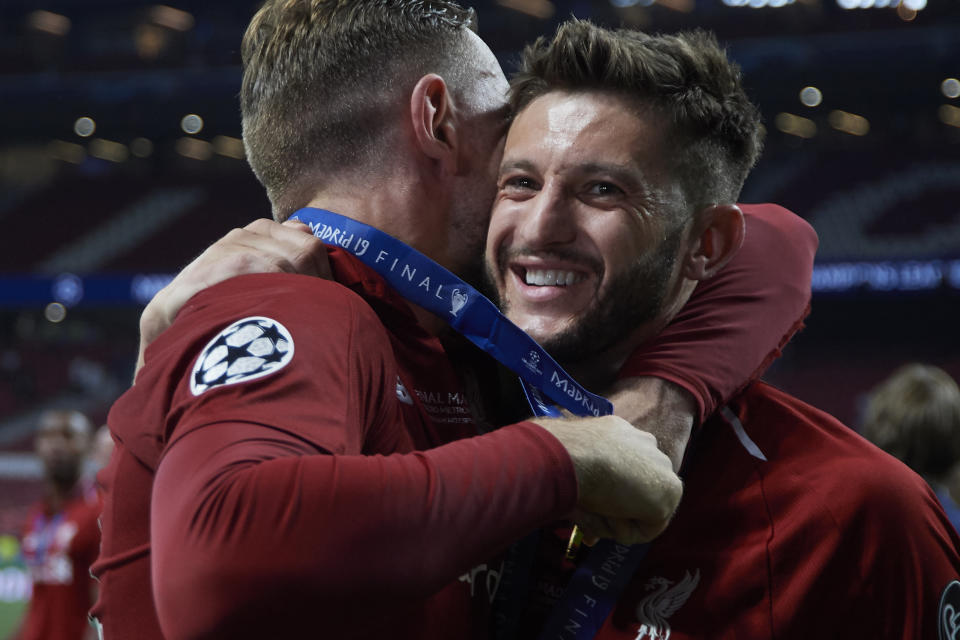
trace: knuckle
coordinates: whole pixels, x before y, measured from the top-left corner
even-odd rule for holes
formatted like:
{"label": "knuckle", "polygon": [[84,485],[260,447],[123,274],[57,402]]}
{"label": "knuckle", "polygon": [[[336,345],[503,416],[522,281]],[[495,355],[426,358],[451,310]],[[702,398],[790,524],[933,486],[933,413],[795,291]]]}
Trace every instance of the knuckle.
{"label": "knuckle", "polygon": [[302,263],[312,262],[315,256],[320,255],[325,252],[325,245],[317,238],[311,235],[311,236],[305,238],[296,257],[298,262],[304,262]]}
{"label": "knuckle", "polygon": [[292,273],[295,273],[299,271],[295,263],[283,256],[271,256],[267,261],[270,266],[276,271]]}
{"label": "knuckle", "polygon": [[272,221],[265,218],[257,218],[246,225],[245,229],[257,233],[263,233],[269,230]]}
{"label": "knuckle", "polygon": [[224,272],[234,275],[256,272],[258,262],[253,254],[248,252],[235,252],[220,261],[224,268]]}
{"label": "knuckle", "polygon": [[224,236],[223,240],[235,241],[243,237],[247,234],[247,228],[233,228]]}

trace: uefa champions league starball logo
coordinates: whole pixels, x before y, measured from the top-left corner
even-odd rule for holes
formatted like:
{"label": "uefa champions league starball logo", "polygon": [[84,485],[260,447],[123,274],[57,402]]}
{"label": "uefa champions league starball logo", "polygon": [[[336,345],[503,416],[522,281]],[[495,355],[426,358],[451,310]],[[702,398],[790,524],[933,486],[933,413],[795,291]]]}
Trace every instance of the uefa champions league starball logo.
{"label": "uefa champions league starball logo", "polygon": [[274,373],[284,367],[293,357],[294,343],[288,330],[280,323],[270,318],[256,316],[242,319],[232,324],[222,331],[208,343],[199,356],[191,374],[190,384],[192,393],[197,396],[214,387],[241,383]]}

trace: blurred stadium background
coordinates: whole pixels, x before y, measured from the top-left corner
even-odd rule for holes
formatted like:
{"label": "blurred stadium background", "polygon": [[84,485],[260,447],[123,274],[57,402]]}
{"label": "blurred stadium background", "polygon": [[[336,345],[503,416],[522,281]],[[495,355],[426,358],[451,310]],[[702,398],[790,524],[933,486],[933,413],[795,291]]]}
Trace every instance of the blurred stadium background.
{"label": "blurred stadium background", "polygon": [[[29,453],[35,416],[44,408],[80,408],[102,423],[110,404],[131,380],[141,305],[180,268],[227,229],[270,214],[267,200],[244,161],[237,104],[240,38],[258,3],[247,0],[190,0],[167,6],[134,0],[3,0],[0,11],[0,435],[0,639],[14,623],[29,587],[17,563],[15,539],[27,505],[40,495],[40,466]],[[520,47],[570,15],[661,32],[697,27],[714,29],[744,70],[750,92],[763,110],[768,135],[765,154],[747,185],[742,201],[781,203],[808,219],[821,235],[812,313],[807,326],[767,378],[854,425],[864,392],[905,361],[930,361],[960,378],[960,88],[960,3],[954,0],[485,0],[476,3],[480,33],[510,72]]]}

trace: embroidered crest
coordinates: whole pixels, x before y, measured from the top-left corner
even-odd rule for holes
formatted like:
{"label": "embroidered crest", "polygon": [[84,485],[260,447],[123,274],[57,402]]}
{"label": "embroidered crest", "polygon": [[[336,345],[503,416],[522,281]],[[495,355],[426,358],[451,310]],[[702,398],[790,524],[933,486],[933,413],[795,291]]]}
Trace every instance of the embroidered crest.
{"label": "embroidered crest", "polygon": [[208,343],[199,356],[193,369],[190,381],[191,391],[195,397],[214,387],[235,384],[262,377],[278,371],[291,361],[294,353],[294,343],[288,330],[280,323],[270,318],[253,316],[235,322],[222,331]]}
{"label": "embroidered crest", "polygon": [[960,639],[960,581],[954,580],[949,583],[944,590],[941,597],[938,614],[939,622],[939,640],[956,640]]}
{"label": "embroidered crest", "polygon": [[635,640],[668,640],[671,630],[668,619],[687,601],[698,584],[700,579],[700,573],[697,569],[693,575],[686,571],[684,577],[676,584],[662,577],[657,576],[650,579],[645,586],[648,591],[654,591],[641,600],[637,607],[637,615],[640,625]]}

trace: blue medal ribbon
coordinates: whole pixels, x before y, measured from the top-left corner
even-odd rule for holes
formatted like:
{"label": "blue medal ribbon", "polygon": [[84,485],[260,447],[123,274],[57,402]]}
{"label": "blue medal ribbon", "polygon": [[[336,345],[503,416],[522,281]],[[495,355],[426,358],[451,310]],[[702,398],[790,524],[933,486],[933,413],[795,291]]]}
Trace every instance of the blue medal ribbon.
{"label": "blue medal ribbon", "polygon": [[578,383],[539,345],[517,326],[504,317],[492,302],[458,277],[426,256],[382,231],[360,222],[322,209],[304,208],[294,213],[290,218],[307,224],[315,236],[327,244],[345,249],[384,278],[388,284],[409,301],[443,318],[448,324],[490,355],[518,374],[528,395],[537,399],[530,403],[539,415],[556,417],[561,414],[538,394],[538,389],[553,402],[577,415],[596,416],[612,414],[613,406],[607,399],[589,392]]}
{"label": "blue medal ribbon", "polygon": [[[589,392],[578,383],[535,341],[503,315],[492,302],[458,277],[426,256],[388,234],[363,223],[323,209],[303,208],[289,218],[307,224],[315,236],[325,243],[346,250],[380,275],[407,300],[445,319],[449,325],[518,375],[534,415],[558,418],[561,414],[547,399],[579,416],[610,415],[614,408],[607,399]],[[575,572],[561,600],[554,608],[540,640],[590,640],[600,629],[647,550],[648,545],[623,546],[610,540],[601,540]],[[515,621],[506,623],[506,628],[515,627]]]}

